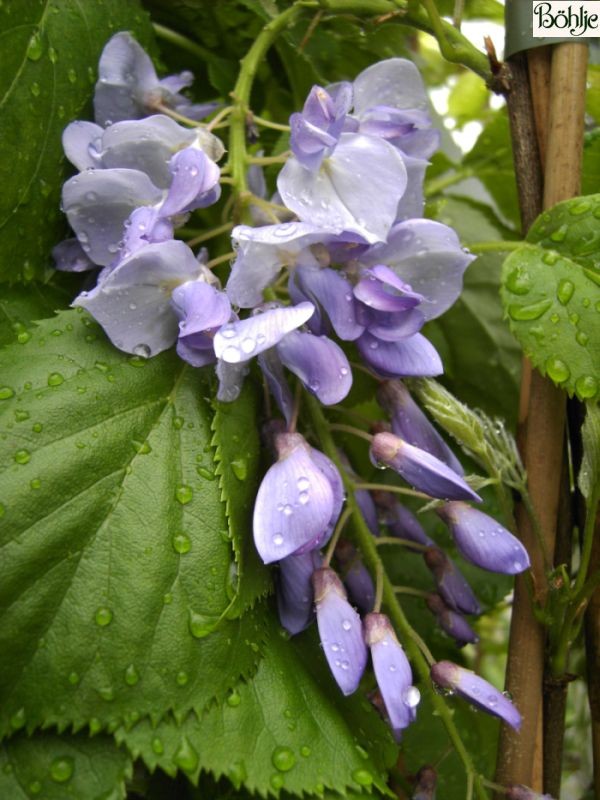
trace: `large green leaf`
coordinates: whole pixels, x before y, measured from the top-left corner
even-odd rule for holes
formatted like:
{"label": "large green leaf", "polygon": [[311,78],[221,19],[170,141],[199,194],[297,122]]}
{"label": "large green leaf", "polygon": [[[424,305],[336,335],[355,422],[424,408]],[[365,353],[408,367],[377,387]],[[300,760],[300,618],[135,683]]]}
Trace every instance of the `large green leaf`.
{"label": "large green leaf", "polygon": [[600,194],[564,201],[538,217],[527,236],[528,244],[511,253],[504,263],[502,275],[502,298],[511,329],[536,368],[568,392],[584,400],[593,400],[600,395],[600,236]]}
{"label": "large green leaf", "polygon": [[44,800],[119,800],[126,797],[125,778],[130,777],[132,770],[131,759],[124,749],[119,749],[112,738],[107,736],[98,736],[91,739],[83,735],[58,735],[50,730],[30,737],[20,734],[14,736],[0,747],[0,797],[6,800],[30,800],[35,797]]}
{"label": "large green leaf", "polygon": [[[502,257],[496,253],[485,253],[477,258],[468,268],[465,275],[463,292],[453,307],[429,327],[429,334],[442,353],[445,370],[444,382],[454,394],[471,406],[482,408],[492,415],[498,415],[511,422],[515,421],[518,399],[521,357],[519,347],[503,319],[503,311],[499,296],[500,276]],[[465,198],[452,198],[443,200],[437,212],[437,219],[454,227],[464,242],[504,239],[507,233],[488,208]]]}
{"label": "large green leaf", "polygon": [[51,248],[64,234],[65,224],[59,210],[60,188],[67,175],[67,166],[63,156],[61,141],[62,130],[71,120],[83,116],[89,117],[99,55],[108,38],[119,30],[133,30],[145,43],[150,35],[149,23],[137,0],[87,0],[83,3],[78,0],[6,0],[0,7],[0,161],[10,167],[2,181],[2,199],[0,203],[0,279],[11,282],[40,276],[49,262]]}
{"label": "large green leaf", "polygon": [[4,286],[0,300],[0,346],[13,342],[26,343],[31,335],[29,330],[34,324],[31,320],[38,320],[52,316],[60,308],[70,303],[71,298],[62,288],[32,282],[25,287],[17,285],[11,286]]}
{"label": "large green leaf", "polygon": [[116,732],[117,740],[125,743],[135,757],[141,756],[152,770],[158,766],[171,775],[181,768],[195,782],[200,770],[207,770],[253,792],[278,795],[282,789],[295,795],[321,793],[328,788],[344,794],[347,787],[356,791],[377,789],[386,792],[386,769],[392,765],[397,751],[385,726],[360,694],[345,699],[332,679],[315,637],[308,633],[289,641],[274,629],[254,679],[239,685],[224,704],[211,707],[200,719],[193,713],[179,726],[171,719],[165,719],[155,728],[145,719],[130,730],[121,729]]}
{"label": "large green leaf", "polygon": [[[195,708],[200,710],[255,666],[261,638],[260,614],[248,614],[232,620],[267,587],[265,569],[250,578],[252,592],[242,591],[238,577],[259,569],[256,559],[247,565],[241,538],[250,536],[249,512],[254,491],[257,438],[254,395],[249,386],[229,413],[220,413],[212,431],[211,370],[192,370],[170,351],[148,361],[127,357],[109,344],[100,328],[85,315],[70,310],[40,324],[27,343],[10,345],[0,355],[0,505],[1,588],[0,655],[3,676],[1,730],[54,722],[84,724],[94,718],[94,725]],[[214,445],[227,454],[237,441],[237,457],[250,465],[244,480],[241,465],[219,463]],[[235,521],[229,530],[227,508]]]}

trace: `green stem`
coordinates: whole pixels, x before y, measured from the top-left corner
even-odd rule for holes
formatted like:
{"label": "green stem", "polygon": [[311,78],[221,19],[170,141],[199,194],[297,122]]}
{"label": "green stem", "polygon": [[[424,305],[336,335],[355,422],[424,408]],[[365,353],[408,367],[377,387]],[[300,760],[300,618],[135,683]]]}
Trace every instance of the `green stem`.
{"label": "green stem", "polygon": [[192,40],[179,33],[167,27],[157,23],[152,23],[152,25],[157,37],[193,54],[206,63],[211,61],[214,56],[213,52]]}
{"label": "green stem", "polygon": [[[392,622],[402,639],[422,684],[423,689],[428,692],[435,710],[445,726],[448,735],[468,775],[472,775],[475,789],[478,800],[488,800],[488,795],[465,747],[453,720],[452,713],[442,696],[434,692],[430,676],[430,667],[414,638],[414,632],[394,592],[394,587],[384,570],[382,574],[383,594],[383,601]],[[373,536],[363,518],[355,498],[353,483],[347,476],[339,458],[339,454],[320,405],[314,397],[308,395],[306,405],[311,417],[312,423],[321,445],[328,456],[337,466],[343,478],[347,495],[347,504],[352,513],[354,524],[353,529],[365,564],[374,576],[381,567],[381,562]]]}
{"label": "green stem", "polygon": [[477,174],[474,169],[468,168],[457,169],[449,174],[445,174],[439,177],[426,182],[425,187],[425,197],[430,198],[447,188],[463,181]]}
{"label": "green stem", "polygon": [[428,546],[406,539],[399,537],[394,537],[378,536],[375,543],[377,547],[388,545],[399,545],[421,552],[423,552],[428,549]]}
{"label": "green stem", "polygon": [[[368,491],[387,491],[392,493],[411,496],[427,500],[433,499],[428,495],[420,491],[394,485],[381,483],[361,482],[356,482],[354,489],[364,489]],[[335,426],[331,425],[332,429]]]}
{"label": "green stem", "polygon": [[600,498],[600,488],[590,495],[590,500],[586,508],[586,518],[584,527],[582,545],[580,563],[578,572],[572,592],[576,595],[580,592],[586,582],[591,556],[594,537],[596,517]]}
{"label": "green stem", "polygon": [[515,241],[505,240],[501,240],[499,241],[489,241],[465,243],[464,246],[474,255],[490,252],[503,252],[516,250],[527,245],[526,243],[520,240]]}
{"label": "green stem", "polygon": [[246,145],[246,119],[250,105],[250,99],[252,87],[256,73],[268,50],[279,34],[297,18],[304,10],[303,6],[294,4],[266,24],[241,62],[241,68],[233,92],[233,111],[230,118],[229,161],[234,182],[238,196],[248,190],[246,170],[248,162],[248,157]]}

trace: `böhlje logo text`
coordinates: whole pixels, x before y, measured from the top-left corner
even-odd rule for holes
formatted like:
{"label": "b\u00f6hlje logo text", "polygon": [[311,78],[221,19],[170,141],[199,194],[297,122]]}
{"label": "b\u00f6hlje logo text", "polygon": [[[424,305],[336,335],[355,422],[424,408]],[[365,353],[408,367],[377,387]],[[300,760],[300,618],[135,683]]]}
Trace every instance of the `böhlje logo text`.
{"label": "b\u00f6hlje logo text", "polygon": [[533,37],[578,37],[597,37],[600,33],[600,0],[534,0],[532,7],[533,18],[532,23],[532,29]]}

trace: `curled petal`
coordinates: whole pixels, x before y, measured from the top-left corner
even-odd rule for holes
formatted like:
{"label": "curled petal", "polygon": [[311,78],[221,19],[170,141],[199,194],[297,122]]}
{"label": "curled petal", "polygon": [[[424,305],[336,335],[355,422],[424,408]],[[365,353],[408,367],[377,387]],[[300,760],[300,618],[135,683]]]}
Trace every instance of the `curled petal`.
{"label": "curled petal", "polygon": [[270,309],[254,315],[247,319],[227,324],[216,333],[214,341],[215,352],[218,357],[229,363],[235,363],[248,360],[254,356],[275,345],[285,336],[308,320],[314,311],[314,305],[306,302],[295,306]]}
{"label": "curled petal", "polygon": [[197,278],[201,267],[191,251],[183,242],[171,240],[163,243],[148,245],[120,263],[118,267],[106,274],[92,291],[81,293],[72,304],[87,309],[101,325],[115,346],[124,351],[145,357],[153,356],[173,345],[177,337],[178,323],[170,302],[173,285]]}
{"label": "curled petal", "polygon": [[349,542],[345,540],[339,540],[335,550],[335,556],[340,568],[340,573],[351,602],[358,608],[361,613],[367,613],[372,611],[375,597],[375,587],[370,574],[364,565],[355,547]]}
{"label": "curled petal", "polygon": [[458,548],[465,558],[483,569],[504,574],[514,574],[522,572],[531,565],[527,551],[517,538],[491,517],[463,502],[450,502],[435,510],[449,527]]}
{"label": "curled petal", "polygon": [[52,251],[52,256],[55,262],[56,269],[68,272],[82,272],[97,268],[97,265],[90,260],[77,239],[71,238],[63,241],[56,245]]}
{"label": "curled petal", "polygon": [[314,550],[301,555],[292,555],[280,561],[277,585],[277,599],[279,618],[282,625],[290,634],[295,635],[304,630],[312,621],[314,617],[314,594],[312,582],[312,575],[321,565],[321,555]]}
{"label": "curled petal", "polygon": [[377,338],[367,331],[357,340],[357,346],[364,361],[378,373],[386,377],[409,377],[413,376],[432,377],[442,374],[443,366],[439,355],[433,345],[421,333],[416,333],[408,338],[392,342],[383,341]]}
{"label": "curled petal", "polygon": [[[323,269],[300,266],[295,269],[291,278],[290,284],[296,286],[306,298],[325,311],[333,329],[340,339],[348,341],[353,341],[364,332],[364,325],[360,324],[356,315],[356,305],[353,295],[351,285],[341,272],[328,268]],[[316,314],[311,320],[310,326],[313,333],[328,333],[322,324],[316,330],[313,325]]]}
{"label": "curled petal", "polygon": [[420,699],[420,693],[412,684],[412,672],[407,658],[386,615],[372,612],[365,617],[365,640],[370,648],[374,672],[394,734],[399,737],[401,731],[410,725],[416,718],[416,707]]}
{"label": "curled petal", "polygon": [[431,677],[435,684],[456,693],[484,712],[498,717],[517,730],[521,727],[521,715],[511,701],[492,685],[473,672],[448,661],[440,661],[431,668]]}
{"label": "curled petal", "polygon": [[349,695],[357,689],[367,661],[367,654],[360,617],[347,600],[345,591],[341,582],[333,570],[324,568],[316,571],[313,576],[313,582],[316,606],[317,621],[321,643],[332,674],[344,694]]}
{"label": "curled petal", "polygon": [[64,184],[62,195],[63,208],[75,233],[84,251],[94,263],[105,266],[113,261],[123,238],[125,222],[137,207],[154,205],[162,200],[162,193],[143,172],[127,169],[112,169],[110,170],[90,170],[73,177]]}
{"label": "curled petal", "polygon": [[219,386],[217,394],[217,400],[224,402],[234,402],[238,397],[242,388],[244,379],[248,372],[248,366],[246,362],[235,364],[230,364],[218,359],[216,370]]}
{"label": "curled petal", "polygon": [[411,445],[393,434],[383,432],[375,435],[371,445],[371,456],[375,463],[381,463],[395,470],[410,484],[429,495],[443,499],[468,499],[480,502],[481,498],[471,489],[465,481],[444,463],[427,452]]}
{"label": "curled petal", "polygon": [[334,505],[333,492],[329,481],[314,463],[307,444],[300,442],[268,470],[259,488],[254,509],[253,527],[255,544],[265,564],[280,560],[294,553],[320,537],[329,527]]}
{"label": "curled petal", "polygon": [[197,367],[216,362],[213,345],[213,333],[231,318],[231,306],[225,293],[202,281],[192,281],[179,286],[173,291],[171,302],[179,321],[179,335],[177,350],[180,357]]}
{"label": "curled petal", "polygon": [[307,389],[325,405],[329,405],[340,402],[349,393],[352,383],[352,374],[347,358],[339,346],[325,336],[317,337],[312,334],[293,331],[280,340],[277,346],[277,352],[283,364],[291,371],[298,376]]}
{"label": "curled petal", "polygon": [[424,300],[423,295],[413,292],[411,286],[404,282],[387,266],[381,264],[369,269],[364,269],[361,273],[361,278],[353,290],[354,296],[369,307],[379,311],[396,312],[409,310],[417,306]]}
{"label": "curled petal", "polygon": [[169,170],[172,175],[172,181],[166,199],[160,209],[161,215],[169,217],[203,207],[217,200],[220,191],[218,185],[220,173],[219,167],[202,151],[192,147],[188,147],[175,154],[169,162]]}
{"label": "curled petal", "polygon": [[286,379],[281,361],[275,349],[269,349],[258,355],[258,362],[263,374],[267,381],[268,387],[285,419],[288,427],[292,419],[294,408],[294,399],[288,383]]}
{"label": "curled petal", "polygon": [[77,120],[70,123],[62,133],[62,144],[66,156],[77,169],[81,171],[99,166],[100,155],[96,148],[95,143],[101,141],[103,130],[99,125],[86,121]]}

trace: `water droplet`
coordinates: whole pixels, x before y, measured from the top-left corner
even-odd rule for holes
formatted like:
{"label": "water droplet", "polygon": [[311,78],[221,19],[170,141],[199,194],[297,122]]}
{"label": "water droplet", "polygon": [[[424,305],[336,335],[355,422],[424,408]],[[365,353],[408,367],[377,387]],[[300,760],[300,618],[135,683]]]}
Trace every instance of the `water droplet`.
{"label": "water droplet", "polygon": [[140,358],[144,359],[148,359],[151,355],[151,349],[148,345],[144,343],[140,343],[133,348],[134,355],[138,356]]}
{"label": "water droplet", "polygon": [[552,357],[545,361],[545,368],[548,375],[555,383],[564,383],[570,376],[570,369],[560,358]]}
{"label": "water droplet", "polygon": [[189,537],[186,533],[181,532],[175,535],[172,540],[172,544],[175,551],[180,554],[185,554],[189,552],[191,548],[191,541]]}
{"label": "water droplet", "polygon": [[29,788],[29,793],[35,795],[39,794],[42,790],[42,785],[40,781],[34,780],[29,785],[28,790]]}
{"label": "water droplet", "polygon": [[17,338],[17,342],[20,344],[26,344],[31,338],[31,334],[27,331],[22,331],[18,333]]}
{"label": "water droplet", "polygon": [[41,486],[41,481],[39,478],[35,478],[30,481],[30,488],[33,490],[39,490]]}
{"label": "water droplet", "polygon": [[189,678],[188,674],[184,671],[182,670],[177,673],[176,677],[176,681],[178,685],[183,687],[184,686],[189,682]]}
{"label": "water droplet", "polygon": [[57,372],[48,374],[47,382],[48,386],[55,387],[61,385],[64,381],[64,376]]}
{"label": "water droplet", "polygon": [[410,686],[402,693],[402,699],[405,705],[411,708],[416,707],[420,701],[421,696],[418,688],[414,686]]}
{"label": "water droplet", "polygon": [[176,490],[176,499],[180,504],[185,505],[191,502],[193,498],[193,489],[188,485],[180,485]]}
{"label": "water droplet", "polygon": [[39,31],[34,32],[29,41],[26,53],[27,57],[32,61],[38,61],[41,57],[43,53],[43,43]]}
{"label": "water droplet", "polygon": [[517,295],[525,295],[530,291],[532,284],[530,276],[521,266],[514,267],[506,278],[506,285],[509,291]]}
{"label": "water droplet", "polygon": [[173,760],[176,765],[186,772],[190,773],[195,771],[198,765],[199,758],[197,752],[187,737],[184,736],[181,741],[173,757]]}
{"label": "water droplet", "polygon": [[175,416],[172,421],[172,425],[174,429],[179,430],[183,429],[184,423],[185,421],[183,417],[179,416]]}
{"label": "water droplet", "polygon": [[272,540],[273,544],[278,547],[282,545],[284,541],[284,537],[281,533],[277,533],[273,535]]}
{"label": "water droplet", "polygon": [[361,786],[367,787],[372,785],[374,780],[373,775],[368,770],[362,769],[357,769],[352,772],[352,778],[355,782]]}
{"label": "water droplet", "polygon": [[557,290],[557,298],[562,305],[566,305],[571,299],[573,295],[575,288],[573,282],[567,279],[561,279],[558,285]]}
{"label": "water droplet", "polygon": [[56,50],[52,47],[50,47],[48,51],[48,56],[51,63],[56,64],[58,60],[58,55]]}
{"label": "water droplet", "polygon": [[35,423],[32,427],[32,431],[36,433],[40,433],[43,429],[43,425],[40,423]]}
{"label": "water droplet", "polygon": [[26,722],[26,716],[25,709],[22,707],[18,710],[11,716],[10,721],[11,728],[14,730],[18,730],[24,727]]}
{"label": "water droplet", "polygon": [[554,242],[563,242],[567,236],[568,230],[568,224],[563,224],[550,235],[550,239]]}
{"label": "water droplet", "polygon": [[584,332],[579,330],[576,334],[576,342],[582,346],[586,346],[589,340],[589,339],[588,335]]}
{"label": "water droplet", "polygon": [[133,686],[137,684],[139,680],[139,674],[134,664],[132,663],[125,669],[124,676],[125,683],[129,686]]}
{"label": "water droplet", "polygon": [[569,205],[569,212],[571,215],[578,216],[583,214],[589,211],[592,207],[591,203],[585,200],[581,200]]}
{"label": "water droplet", "polygon": [[77,81],[77,76],[76,71],[72,68],[70,68],[67,74],[69,82],[74,83]]}
{"label": "water droplet", "polygon": [[53,760],[50,767],[50,775],[53,780],[58,783],[64,783],[70,780],[74,771],[74,760],[70,757],[60,757]]}
{"label": "water droplet", "polygon": [[344,619],[342,623],[342,626],[343,630],[347,632],[351,630],[352,626],[352,624],[350,620],[346,619]]}
{"label": "water droplet", "polygon": [[580,376],[575,383],[575,388],[579,396],[583,399],[588,399],[594,397],[598,391],[598,382],[594,376]]}
{"label": "water droplet", "polygon": [[559,254],[555,251],[549,251],[543,255],[542,260],[546,265],[550,266],[554,266],[560,258]]}
{"label": "water droplet", "polygon": [[137,454],[149,454],[152,450],[150,444],[146,441],[141,442],[136,440],[132,440],[132,445],[134,449]]}
{"label": "water droplet", "polygon": [[284,784],[284,779],[282,775],[278,774],[275,774],[270,777],[270,784],[273,789],[278,790],[282,788]]}
{"label": "water droplet", "polygon": [[111,609],[104,606],[100,606],[96,611],[95,616],[95,620],[96,624],[102,627],[108,626],[111,622],[113,618],[113,614]]}
{"label": "water droplet", "polygon": [[198,612],[189,609],[189,616],[188,625],[190,632],[194,638],[203,638],[208,635],[213,631],[218,620],[218,617],[209,617]]}
{"label": "water droplet", "polygon": [[231,468],[236,478],[241,481],[245,481],[247,477],[247,461],[243,458],[239,458],[231,461],[230,464]]}
{"label": "water droplet", "polygon": [[306,477],[299,477],[297,480],[297,487],[298,491],[303,492],[307,491],[310,487],[310,480]]}
{"label": "water droplet", "polygon": [[31,92],[35,97],[39,97],[41,90],[39,83],[35,82],[31,84],[30,90]]}
{"label": "water droplet", "polygon": [[30,416],[29,412],[25,410],[21,409],[18,409],[14,411],[16,421],[19,422],[26,421]]}
{"label": "water droplet", "polygon": [[271,757],[271,762],[276,769],[281,772],[286,772],[292,769],[296,763],[296,757],[294,753],[290,748],[283,746],[278,746],[273,751]]}
{"label": "water droplet", "polygon": [[251,337],[247,337],[242,340],[241,345],[242,350],[245,354],[249,354],[253,352],[256,347],[256,343]]}
{"label": "water droplet", "polygon": [[31,458],[31,454],[28,450],[24,449],[20,449],[15,452],[14,457],[14,461],[19,464],[24,465],[28,463]]}
{"label": "water droplet", "polygon": [[303,757],[306,758],[310,756],[312,751],[311,752],[311,748],[305,745],[300,748],[300,752]]}
{"label": "water droplet", "polygon": [[153,752],[157,755],[162,755],[164,752],[164,746],[162,740],[158,737],[154,737],[152,740],[151,745]]}
{"label": "water droplet", "polygon": [[238,707],[241,703],[241,697],[238,692],[234,690],[227,698],[227,705],[233,708]]}
{"label": "water droplet", "polygon": [[0,388],[0,400],[5,400],[9,399],[14,396],[14,390],[10,387],[4,386]]}
{"label": "water droplet", "polygon": [[72,671],[68,676],[68,682],[72,685],[76,685],[80,682],[80,677],[78,673],[74,671]]}
{"label": "water droplet", "polygon": [[238,363],[241,359],[241,355],[239,349],[233,345],[226,347],[222,354],[223,360],[228,363]]}

